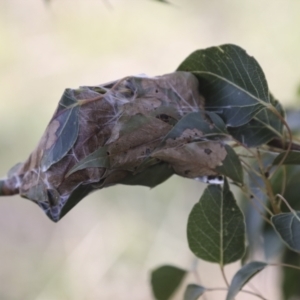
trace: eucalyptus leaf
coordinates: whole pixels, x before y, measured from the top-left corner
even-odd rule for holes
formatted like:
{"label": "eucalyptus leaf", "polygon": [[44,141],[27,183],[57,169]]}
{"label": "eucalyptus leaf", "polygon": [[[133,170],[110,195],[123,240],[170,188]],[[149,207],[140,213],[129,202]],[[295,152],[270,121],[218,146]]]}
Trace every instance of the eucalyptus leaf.
{"label": "eucalyptus leaf", "polygon": [[282,213],[272,216],[271,221],[276,231],[281,238],[288,247],[294,251],[300,253],[300,212],[298,211],[293,211],[289,213]]}
{"label": "eucalyptus leaf", "polygon": [[217,263],[222,266],[238,260],[243,256],[245,249],[245,227],[243,214],[237,205],[233,195],[229,188],[227,180],[225,178],[223,189],[218,185],[211,185],[207,187],[199,201],[193,208],[189,216],[187,228],[187,234],[189,246],[192,252],[198,257],[204,260]]}
{"label": "eucalyptus leaf", "polygon": [[225,144],[224,146],[226,150],[227,154],[224,160],[223,161],[221,166],[216,167],[216,171],[223,175],[227,176],[235,182],[238,183],[243,184],[243,169],[240,161],[239,158],[235,152],[229,145]]}
{"label": "eucalyptus leaf", "polygon": [[169,265],[165,265],[158,268],[153,271],[151,275],[151,284],[152,290],[156,300],[168,300],[174,293],[181,283],[184,278],[186,274],[186,270],[181,269],[174,266]]}
{"label": "eucalyptus leaf", "polygon": [[184,300],[195,300],[199,299],[201,295],[203,295],[206,289],[202,286],[194,284],[189,284],[186,289],[184,295]]}
{"label": "eucalyptus leaf", "polygon": [[184,60],[177,70],[191,72],[198,78],[200,85],[200,90],[206,100],[205,106],[207,110],[213,111],[219,114],[228,126],[235,127],[241,126],[247,123],[261,110],[270,104],[269,90],[265,76],[261,68],[255,59],[247,54],[243,49],[235,45],[226,44],[218,47],[213,47],[202,50],[198,50],[194,52]]}
{"label": "eucalyptus leaf", "polygon": [[300,163],[300,151],[288,151],[290,152],[286,155],[286,152],[283,152],[278,155],[274,160],[273,164],[276,165],[280,163],[285,156],[286,156],[286,158],[284,159],[283,164],[288,165],[299,165]]}
{"label": "eucalyptus leaf", "polygon": [[233,300],[238,293],[249,280],[258,273],[264,269],[267,265],[267,263],[254,261],[247,264],[242,267],[234,276],[229,287],[228,293],[226,299],[227,300]]}

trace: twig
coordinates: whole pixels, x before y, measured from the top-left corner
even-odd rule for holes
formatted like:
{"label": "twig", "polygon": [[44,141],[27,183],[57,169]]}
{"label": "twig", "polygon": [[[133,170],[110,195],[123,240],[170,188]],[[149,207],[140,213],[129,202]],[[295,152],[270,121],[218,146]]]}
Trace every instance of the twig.
{"label": "twig", "polygon": [[[261,295],[251,291],[245,290],[240,290],[240,292],[250,294],[264,300],[268,300],[268,299],[262,296]],[[228,288],[220,288],[216,287],[218,288],[205,288],[205,292],[208,291],[228,291]]]}

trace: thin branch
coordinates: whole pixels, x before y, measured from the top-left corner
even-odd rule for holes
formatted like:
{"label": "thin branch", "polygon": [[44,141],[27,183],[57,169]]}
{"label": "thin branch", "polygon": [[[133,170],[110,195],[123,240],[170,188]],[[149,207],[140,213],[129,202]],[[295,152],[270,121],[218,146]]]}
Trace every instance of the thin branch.
{"label": "thin branch", "polygon": [[278,194],[277,193],[276,197],[280,198],[285,204],[289,209],[291,212],[295,212],[295,211],[290,205],[288,202],[282,195]]}
{"label": "thin branch", "polygon": [[[244,188],[240,187],[242,191],[243,192],[245,193],[247,197],[251,202],[258,210],[258,211],[266,221],[270,223],[270,222],[260,211],[254,203],[251,198],[251,194],[262,206],[271,216],[274,215],[271,210],[267,207],[263,201],[254,194],[248,191],[246,191],[246,187],[244,185]],[[253,177],[250,171],[246,167],[245,169],[247,173],[248,171],[248,175],[255,181],[257,187],[264,193],[266,192],[260,185],[257,181],[256,178]],[[252,172],[255,172],[251,167],[246,165],[247,167],[251,169]],[[256,173],[259,174],[257,175],[261,177],[261,174]],[[249,196],[250,194],[250,198]]]}
{"label": "thin branch", "polygon": [[[251,291],[245,290],[240,290],[240,292],[250,294],[264,300],[268,300],[268,299],[259,294],[256,293]],[[220,288],[216,287],[218,288],[205,288],[205,292],[214,291],[228,291],[228,288]]]}
{"label": "thin branch", "polygon": [[266,187],[267,194],[270,198],[270,202],[272,206],[273,210],[274,213],[276,214],[280,213],[280,210],[276,203],[274,192],[270,182],[265,173],[264,167],[262,163],[262,161],[259,150],[257,147],[257,154],[258,160],[257,158],[258,165],[260,169],[261,173],[261,178],[263,179],[265,187]]}
{"label": "thin branch", "polygon": [[[277,116],[286,128],[288,132],[288,136],[289,140],[288,141],[288,145],[286,149],[286,152],[282,159],[277,166],[277,167],[274,172],[270,175],[270,178],[277,172],[282,165],[290,151],[291,151],[293,143],[293,138],[291,130],[289,126],[286,121],[276,109],[271,105],[268,108]],[[282,142],[283,146],[286,146],[285,141]]]}
{"label": "thin branch", "polygon": [[282,267],[286,267],[298,270],[300,271],[300,267],[298,267],[294,265],[282,263],[268,263],[268,266]]}
{"label": "thin branch", "polygon": [[[287,173],[286,166],[283,166],[282,171],[283,169],[283,175],[281,191],[281,195],[284,195],[287,184]],[[280,208],[280,203],[279,206]]]}

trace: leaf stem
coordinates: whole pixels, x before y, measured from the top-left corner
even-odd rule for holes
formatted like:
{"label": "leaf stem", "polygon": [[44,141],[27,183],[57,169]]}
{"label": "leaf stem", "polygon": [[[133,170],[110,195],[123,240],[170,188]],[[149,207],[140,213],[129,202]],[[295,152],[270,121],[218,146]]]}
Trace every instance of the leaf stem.
{"label": "leaf stem", "polygon": [[[264,220],[271,225],[272,225],[272,223],[261,211],[255,202],[254,203],[250,196],[249,198],[249,194],[246,190],[242,189],[241,189],[244,194],[246,195],[256,211],[257,211]],[[253,195],[254,198],[263,205],[264,209],[272,216],[273,214],[262,202],[256,195]]]}
{"label": "leaf stem", "polygon": [[288,202],[282,195],[278,194],[277,193],[276,197],[280,198],[285,204],[288,208],[290,211],[291,212],[295,212],[295,211],[290,205]]}
{"label": "leaf stem", "polygon": [[[287,129],[289,138],[287,150],[286,150],[285,154],[282,159],[277,166],[277,168],[272,172],[274,173],[270,174],[270,178],[277,172],[282,165],[289,153],[292,147],[293,142],[293,138],[291,130],[289,126],[286,121],[276,109],[276,108],[273,107],[273,105],[269,105],[268,108],[271,111],[276,115],[277,115],[280,120],[284,125],[286,128]],[[284,142],[283,143],[284,145]]]}
{"label": "leaf stem", "polygon": [[281,189],[281,195],[284,195],[286,189],[287,181],[287,173],[286,166],[283,166],[283,170],[282,168],[283,172],[282,186]]}
{"label": "leaf stem", "polygon": [[[264,297],[259,294],[256,293],[251,291],[245,290],[240,290],[240,292],[250,294],[264,300],[266,300],[268,299]],[[228,291],[228,288],[221,288],[217,287],[215,288],[205,288],[205,292],[216,291]]]}
{"label": "leaf stem", "polygon": [[224,269],[224,266],[222,265],[220,265],[220,268],[222,276],[225,282],[227,287],[229,287],[229,283],[226,276]]}
{"label": "leaf stem", "polygon": [[286,267],[298,270],[300,271],[300,267],[294,265],[282,263],[268,263],[268,266],[282,267]]}
{"label": "leaf stem", "polygon": [[276,202],[274,193],[270,182],[265,173],[261,158],[260,153],[258,147],[257,150],[257,159],[258,165],[260,169],[261,173],[261,178],[263,179],[267,194],[267,195],[271,198],[269,199],[273,209],[273,212],[276,214],[280,213],[280,210]]}
{"label": "leaf stem", "polygon": [[[258,208],[251,198],[251,195],[258,201],[267,212],[272,216],[274,215],[271,210],[267,207],[263,201],[254,194],[246,190],[246,187],[242,188],[243,187],[240,187],[241,189],[249,199],[254,206],[264,219],[271,224],[270,222],[263,214]],[[258,188],[264,193],[266,192],[260,185],[255,178],[252,178],[255,182]],[[245,165],[249,168],[250,168],[252,172],[255,172],[255,170],[246,164]],[[251,171],[245,168],[248,173],[249,176],[253,175],[249,172]],[[258,176],[261,177],[261,174],[257,173]],[[250,198],[249,196],[250,193]]]}

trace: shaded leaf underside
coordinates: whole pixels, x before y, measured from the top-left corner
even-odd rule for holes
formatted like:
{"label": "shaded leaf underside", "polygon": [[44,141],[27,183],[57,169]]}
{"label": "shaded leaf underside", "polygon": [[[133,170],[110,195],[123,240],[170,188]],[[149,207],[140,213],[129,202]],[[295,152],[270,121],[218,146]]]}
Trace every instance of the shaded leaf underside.
{"label": "shaded leaf underside", "polygon": [[267,265],[267,264],[263,262],[259,262],[253,261],[255,262],[250,262],[250,263],[243,266],[234,276],[231,283],[230,284],[227,295],[226,300],[233,300],[238,293],[249,280],[258,273],[264,269]]}
{"label": "shaded leaf underside", "polygon": [[284,213],[278,214],[272,217],[271,220],[276,232],[277,232],[280,237],[289,248],[296,252],[300,253],[300,212],[296,212],[295,211],[288,213]]}

